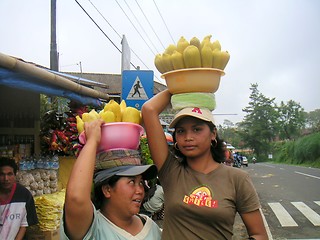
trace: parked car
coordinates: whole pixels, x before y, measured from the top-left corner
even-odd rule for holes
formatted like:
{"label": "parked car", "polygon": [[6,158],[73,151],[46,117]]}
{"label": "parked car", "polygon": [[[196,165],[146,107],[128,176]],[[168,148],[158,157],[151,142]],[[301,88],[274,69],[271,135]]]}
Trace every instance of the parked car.
{"label": "parked car", "polygon": [[247,157],[243,156],[242,157],[242,165],[246,166],[247,168],[248,166],[248,161]]}

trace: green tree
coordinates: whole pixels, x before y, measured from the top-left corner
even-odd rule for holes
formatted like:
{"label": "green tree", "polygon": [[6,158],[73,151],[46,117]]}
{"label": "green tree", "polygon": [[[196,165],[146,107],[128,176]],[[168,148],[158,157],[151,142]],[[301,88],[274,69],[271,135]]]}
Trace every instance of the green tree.
{"label": "green tree", "polygon": [[244,116],[244,120],[240,124],[241,131],[239,131],[243,139],[245,146],[250,148],[254,150],[255,154],[260,158],[263,156],[267,156],[269,152],[271,147],[270,142],[276,137],[278,130],[278,126],[277,122],[278,118],[278,113],[276,110],[276,106],[274,102],[274,98],[268,98],[261,93],[258,89],[258,84],[251,84],[250,90],[251,90],[249,106],[248,106],[242,110],[248,114]]}
{"label": "green tree", "polygon": [[313,132],[319,132],[320,130],[320,109],[317,109],[308,113],[306,113],[306,123],[308,128]]}
{"label": "green tree", "polygon": [[301,136],[301,131],[305,125],[306,120],[304,110],[300,105],[300,104],[292,100],[289,100],[286,105],[282,100],[280,106],[278,107],[279,119],[278,121],[281,128],[279,128],[279,137],[282,139],[295,139],[300,136]]}
{"label": "green tree", "polygon": [[226,142],[238,147],[241,145],[241,138],[238,133],[237,128],[237,127],[234,123],[229,120],[225,119],[223,123],[223,124],[218,126],[219,132],[219,136]]}

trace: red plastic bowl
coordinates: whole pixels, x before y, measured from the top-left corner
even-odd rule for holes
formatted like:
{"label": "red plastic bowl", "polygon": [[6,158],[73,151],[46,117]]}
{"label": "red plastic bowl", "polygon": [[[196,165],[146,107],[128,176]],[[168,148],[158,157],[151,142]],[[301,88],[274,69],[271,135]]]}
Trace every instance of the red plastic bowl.
{"label": "red plastic bowl", "polygon": [[[101,138],[100,143],[97,150],[98,153],[105,151],[112,150],[126,149],[137,150],[139,147],[140,142],[140,138],[144,131],[143,127],[138,124],[127,122],[116,122],[112,123],[106,123],[101,126]],[[83,131],[79,136],[80,143],[85,144],[86,140],[85,134]]]}

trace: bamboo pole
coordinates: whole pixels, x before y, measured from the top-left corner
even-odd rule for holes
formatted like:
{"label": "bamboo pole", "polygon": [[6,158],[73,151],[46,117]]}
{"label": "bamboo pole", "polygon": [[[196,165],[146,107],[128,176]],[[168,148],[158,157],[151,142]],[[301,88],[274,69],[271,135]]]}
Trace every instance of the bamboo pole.
{"label": "bamboo pole", "polygon": [[0,52],[0,66],[26,75],[30,77],[33,77],[40,81],[52,84],[65,89],[72,91],[82,95],[105,100],[109,100],[109,95],[93,89],[83,86],[72,81],[66,78],[53,73],[47,71],[30,63],[27,63],[16,58],[7,55]]}

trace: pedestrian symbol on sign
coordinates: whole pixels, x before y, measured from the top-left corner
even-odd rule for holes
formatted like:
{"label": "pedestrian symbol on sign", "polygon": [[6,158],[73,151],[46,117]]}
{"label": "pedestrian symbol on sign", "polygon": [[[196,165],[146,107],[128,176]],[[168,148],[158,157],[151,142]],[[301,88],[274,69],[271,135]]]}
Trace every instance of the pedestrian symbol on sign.
{"label": "pedestrian symbol on sign", "polygon": [[131,97],[132,97],[136,94],[140,94],[139,95],[140,98],[141,96],[139,89],[143,87],[140,86],[140,81],[136,81],[136,84],[133,85],[134,89],[134,92]]}
{"label": "pedestrian symbol on sign", "polygon": [[127,99],[133,100],[134,99],[144,100],[148,100],[148,97],[143,86],[141,81],[140,80],[138,76],[137,76],[135,81],[131,88],[127,97]]}

